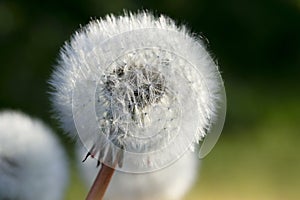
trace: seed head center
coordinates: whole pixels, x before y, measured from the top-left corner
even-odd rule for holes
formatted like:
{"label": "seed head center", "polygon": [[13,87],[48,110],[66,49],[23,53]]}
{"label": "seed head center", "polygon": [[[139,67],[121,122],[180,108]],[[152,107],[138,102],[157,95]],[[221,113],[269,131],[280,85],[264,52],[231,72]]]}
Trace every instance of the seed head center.
{"label": "seed head center", "polygon": [[151,67],[147,66],[142,66],[134,65],[130,66],[124,65],[126,66],[120,66],[112,71],[109,75],[107,75],[105,84],[107,92],[109,96],[118,100],[121,104],[132,116],[133,119],[137,113],[142,113],[146,107],[159,102],[165,93],[165,78],[156,70]]}

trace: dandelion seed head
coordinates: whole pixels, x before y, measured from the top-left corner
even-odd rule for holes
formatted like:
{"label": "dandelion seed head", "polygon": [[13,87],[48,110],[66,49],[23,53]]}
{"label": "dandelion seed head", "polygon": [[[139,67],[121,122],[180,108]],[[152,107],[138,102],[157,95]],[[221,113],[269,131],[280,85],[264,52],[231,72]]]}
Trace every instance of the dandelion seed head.
{"label": "dandelion seed head", "polygon": [[146,12],[141,12],[136,14],[128,13],[118,17],[110,15],[102,19],[93,21],[79,31],[75,33],[70,42],[65,45],[61,53],[58,65],[51,78],[50,83],[53,88],[52,97],[53,106],[64,129],[72,135],[80,139],[91,154],[107,165],[112,166],[112,161],[121,154],[120,170],[134,172],[152,171],[166,166],[182,156],[184,152],[206,136],[207,131],[215,120],[220,99],[220,92],[223,85],[217,67],[200,40],[192,36],[184,26],[176,26],[174,21],[164,16],[156,17]]}
{"label": "dandelion seed head", "polygon": [[57,200],[62,199],[67,183],[68,175],[66,155],[60,145],[53,133],[46,125],[37,119],[33,119],[22,113],[15,111],[1,111],[0,114],[0,193],[0,199],[17,199],[30,200],[34,199],[47,200]]}
{"label": "dandelion seed head", "polygon": [[[172,165],[166,168],[154,172],[139,174],[125,173],[121,171],[115,171],[109,186],[105,194],[104,199],[117,200],[121,199],[124,200],[150,200],[154,199],[165,200],[178,200],[183,199],[196,181],[199,170],[199,166],[201,165],[197,156],[194,152],[186,152],[180,159]],[[100,169],[95,167],[96,163],[95,160],[89,159],[83,166],[81,160],[85,153],[85,149],[78,145],[76,149],[76,159],[81,177],[83,180],[86,187],[90,188],[97,174]]]}

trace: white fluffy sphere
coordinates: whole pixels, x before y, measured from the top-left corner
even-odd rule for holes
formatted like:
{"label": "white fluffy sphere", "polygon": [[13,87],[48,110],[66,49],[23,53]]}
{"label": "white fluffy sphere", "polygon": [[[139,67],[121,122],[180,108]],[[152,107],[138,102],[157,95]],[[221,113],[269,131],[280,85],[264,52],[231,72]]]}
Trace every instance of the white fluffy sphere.
{"label": "white fluffy sphere", "polygon": [[[219,73],[218,68],[206,49],[201,40],[191,33],[183,26],[177,26],[174,21],[164,16],[156,17],[146,12],[141,12],[137,14],[127,14],[118,17],[111,15],[99,20],[93,21],[74,34],[69,43],[66,43],[61,52],[58,64],[50,81],[52,88],[52,103],[64,130],[71,135],[80,139],[91,155],[110,167],[129,172],[138,173],[153,171],[166,167],[182,156],[197,143],[208,135],[209,140],[203,143],[204,155],[210,150],[217,140],[224,122],[224,105],[225,94],[222,80]],[[118,167],[114,165],[115,160],[119,160]],[[213,129],[214,123],[219,128]],[[217,134],[209,134],[210,130]]]}
{"label": "white fluffy sphere", "polygon": [[63,199],[64,192],[68,181],[68,167],[66,155],[57,139],[51,129],[39,120],[30,118],[30,117],[22,113],[14,111],[2,111],[0,114],[0,199],[42,200],[59,200]]}
{"label": "white fluffy sphere", "polygon": [[[166,168],[153,172],[141,174],[132,174],[119,171],[115,171],[104,197],[104,200],[151,200],[155,199],[162,200],[178,200],[183,199],[186,194],[191,188],[196,180],[199,168],[199,160],[194,152],[187,151],[185,155],[172,165]],[[79,169],[87,187],[90,188],[97,174],[100,167],[96,168],[97,163],[95,159],[89,159],[82,163],[81,164],[82,157],[85,155],[86,149],[77,147],[77,160]]]}

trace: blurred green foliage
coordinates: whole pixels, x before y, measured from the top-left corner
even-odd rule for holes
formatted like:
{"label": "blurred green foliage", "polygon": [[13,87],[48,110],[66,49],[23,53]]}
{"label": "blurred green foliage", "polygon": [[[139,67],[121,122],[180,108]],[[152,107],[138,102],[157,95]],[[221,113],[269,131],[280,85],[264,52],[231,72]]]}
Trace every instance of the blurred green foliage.
{"label": "blurred green foliage", "polygon": [[[227,91],[228,105],[227,118],[224,131],[213,152],[204,160],[198,183],[187,198],[192,199],[265,199],[300,199],[298,187],[300,183],[299,131],[300,117],[300,86],[298,82],[300,77],[300,2],[296,0],[226,0],[113,0],[106,1],[96,0],[54,0],[48,1],[26,0],[0,0],[0,109],[18,109],[43,119],[56,129],[72,155],[72,143],[57,127],[57,122],[51,118],[51,106],[49,102],[49,88],[47,81],[55,64],[60,48],[73,32],[93,18],[97,18],[110,13],[121,14],[124,9],[134,11],[141,9],[147,9],[157,14],[163,13],[190,27],[195,33],[208,38],[207,46],[219,64]],[[73,171],[72,184],[66,199],[78,199],[78,178]]]}

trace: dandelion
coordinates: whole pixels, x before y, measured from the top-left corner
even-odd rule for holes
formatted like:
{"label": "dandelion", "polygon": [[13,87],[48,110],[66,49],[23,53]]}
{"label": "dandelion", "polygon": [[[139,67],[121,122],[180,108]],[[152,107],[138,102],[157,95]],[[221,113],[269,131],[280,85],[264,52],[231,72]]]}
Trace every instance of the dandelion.
{"label": "dandelion", "polygon": [[67,164],[65,154],[59,143],[51,130],[47,126],[37,119],[33,119],[22,113],[14,111],[2,111],[0,114],[0,193],[0,199],[44,200],[56,200],[63,199],[63,194],[66,187],[68,176]]}
{"label": "dandelion", "polygon": [[[138,174],[127,173],[120,171],[115,172],[105,194],[104,199],[115,200],[151,200],[155,199],[164,200],[178,200],[183,198],[193,185],[196,180],[199,167],[199,160],[194,152],[188,151],[172,165],[163,169],[154,172]],[[80,174],[84,181],[86,186],[90,188],[99,170],[100,169],[95,167],[95,160],[91,159],[87,160],[83,166],[81,160],[86,150],[79,145],[76,149],[76,158]]]}
{"label": "dandelion", "polygon": [[174,21],[164,16],[156,17],[146,12],[141,12],[136,14],[128,13],[118,17],[110,15],[102,19],[92,21],[86,26],[74,34],[69,43],[66,43],[61,52],[57,67],[52,76],[50,82],[53,89],[52,94],[52,101],[57,118],[61,121],[62,127],[72,136],[80,139],[88,151],[86,158],[90,156],[96,158],[99,163],[104,163],[91,191],[96,187],[98,178],[109,180],[112,175],[113,170],[109,173],[103,173],[110,168],[132,173],[139,173],[150,172],[164,168],[172,164],[189,150],[193,150],[195,143],[202,141],[200,152],[200,157],[205,156],[211,149],[217,141],[223,125],[225,113],[225,94],[222,80],[219,73],[218,68],[205,48],[201,40],[191,33],[183,26],[177,26]]}

